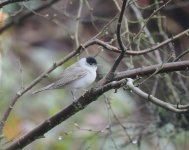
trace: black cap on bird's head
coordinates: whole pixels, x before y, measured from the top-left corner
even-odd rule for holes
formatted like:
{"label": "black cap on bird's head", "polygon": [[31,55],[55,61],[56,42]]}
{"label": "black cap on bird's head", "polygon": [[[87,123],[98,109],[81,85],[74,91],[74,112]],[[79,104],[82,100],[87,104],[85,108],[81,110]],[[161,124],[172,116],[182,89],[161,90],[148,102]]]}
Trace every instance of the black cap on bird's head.
{"label": "black cap on bird's head", "polygon": [[97,62],[95,58],[93,57],[86,57],[86,62],[90,65],[97,65]]}

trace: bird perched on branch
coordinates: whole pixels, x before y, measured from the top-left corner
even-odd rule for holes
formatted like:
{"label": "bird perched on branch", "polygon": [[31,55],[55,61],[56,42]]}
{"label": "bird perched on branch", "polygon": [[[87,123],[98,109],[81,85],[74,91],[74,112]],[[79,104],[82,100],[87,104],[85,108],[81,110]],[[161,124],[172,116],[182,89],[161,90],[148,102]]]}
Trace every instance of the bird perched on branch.
{"label": "bird perched on branch", "polygon": [[[76,90],[79,89],[83,89],[87,87],[92,84],[95,80],[96,78],[97,62],[95,58],[93,57],[87,57],[81,59],[64,70],[59,79],[53,83],[34,92],[31,94],[35,94],[46,90],[59,89],[65,88],[69,90],[70,90],[74,97],[74,95]],[[74,98],[75,100],[75,97]]]}

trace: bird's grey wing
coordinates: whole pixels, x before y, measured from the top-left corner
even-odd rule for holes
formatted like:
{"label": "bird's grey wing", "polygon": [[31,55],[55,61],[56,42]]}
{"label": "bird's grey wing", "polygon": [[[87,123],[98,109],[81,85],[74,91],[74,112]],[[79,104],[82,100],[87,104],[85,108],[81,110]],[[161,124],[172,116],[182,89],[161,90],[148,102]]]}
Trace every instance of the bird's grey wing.
{"label": "bird's grey wing", "polygon": [[83,77],[87,74],[87,71],[86,70],[81,68],[78,64],[74,64],[64,70],[60,78],[60,79],[53,83],[36,91],[35,91],[31,94],[34,94],[47,90],[61,88],[65,85],[72,82],[77,79],[79,79]]}
{"label": "bird's grey wing", "polygon": [[71,67],[73,66],[69,67],[68,69],[64,70],[59,80],[57,81],[52,85],[51,86],[50,88],[53,89],[58,88],[62,88],[63,86],[72,82],[83,77],[88,74],[87,70],[86,70],[82,68],[77,66],[75,66]]}

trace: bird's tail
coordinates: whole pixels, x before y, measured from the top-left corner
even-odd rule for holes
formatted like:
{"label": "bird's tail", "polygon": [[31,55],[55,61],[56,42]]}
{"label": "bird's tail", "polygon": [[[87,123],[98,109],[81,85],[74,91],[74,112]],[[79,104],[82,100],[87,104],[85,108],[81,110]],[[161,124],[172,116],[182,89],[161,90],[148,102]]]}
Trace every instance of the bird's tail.
{"label": "bird's tail", "polygon": [[43,91],[52,89],[53,84],[51,84],[47,86],[33,92],[32,91],[32,95],[35,94],[36,94]]}

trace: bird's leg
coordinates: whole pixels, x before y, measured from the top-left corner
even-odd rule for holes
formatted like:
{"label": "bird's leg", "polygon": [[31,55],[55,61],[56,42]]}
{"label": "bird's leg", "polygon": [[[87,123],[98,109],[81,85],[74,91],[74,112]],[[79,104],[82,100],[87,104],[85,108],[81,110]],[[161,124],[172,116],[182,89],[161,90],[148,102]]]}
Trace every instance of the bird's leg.
{"label": "bird's leg", "polygon": [[76,100],[75,94],[75,90],[71,90],[72,98],[73,98],[73,102],[77,101]]}
{"label": "bird's leg", "polygon": [[86,89],[82,89],[82,95],[83,95],[88,91],[90,91]]}

